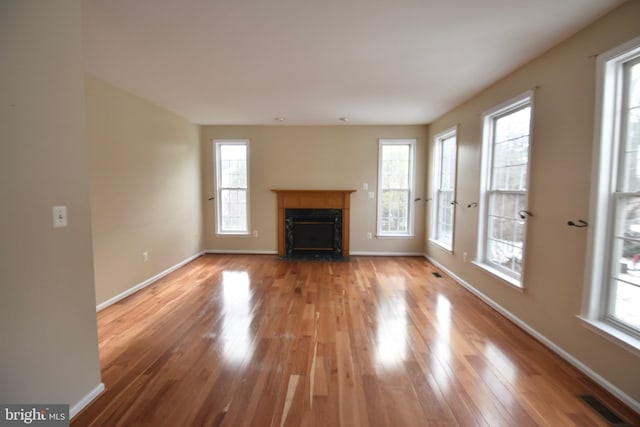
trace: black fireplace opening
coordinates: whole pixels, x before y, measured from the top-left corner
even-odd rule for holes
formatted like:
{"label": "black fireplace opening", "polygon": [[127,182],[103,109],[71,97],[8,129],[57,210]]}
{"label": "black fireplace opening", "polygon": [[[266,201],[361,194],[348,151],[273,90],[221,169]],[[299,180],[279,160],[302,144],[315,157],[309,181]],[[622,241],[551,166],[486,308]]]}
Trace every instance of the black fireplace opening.
{"label": "black fireplace opening", "polygon": [[342,258],[342,209],[285,209],[285,253],[287,257],[294,258]]}

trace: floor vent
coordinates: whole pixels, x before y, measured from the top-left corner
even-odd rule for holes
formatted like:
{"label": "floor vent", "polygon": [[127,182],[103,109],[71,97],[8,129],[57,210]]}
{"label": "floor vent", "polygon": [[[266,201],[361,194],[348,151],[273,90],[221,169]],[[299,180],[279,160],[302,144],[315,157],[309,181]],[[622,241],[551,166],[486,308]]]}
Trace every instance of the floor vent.
{"label": "floor vent", "polygon": [[599,399],[592,395],[579,395],[578,397],[586,404],[603,417],[610,425],[615,426],[628,426],[623,419],[622,419],[610,409],[603,403]]}
{"label": "floor vent", "polygon": [[436,277],[437,278],[442,278],[442,275],[440,273],[436,272],[432,272],[432,275]]}

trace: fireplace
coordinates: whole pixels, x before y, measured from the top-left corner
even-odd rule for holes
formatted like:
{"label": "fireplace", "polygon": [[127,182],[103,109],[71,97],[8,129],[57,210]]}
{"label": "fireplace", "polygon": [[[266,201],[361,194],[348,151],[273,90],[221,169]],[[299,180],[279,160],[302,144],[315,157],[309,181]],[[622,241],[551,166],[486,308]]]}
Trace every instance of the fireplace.
{"label": "fireplace", "polygon": [[278,255],[284,257],[320,257],[341,258],[349,256],[349,238],[350,194],[356,190],[274,190],[277,194],[278,220],[277,227],[278,249]]}
{"label": "fireplace", "polygon": [[319,256],[342,257],[342,209],[285,209],[285,253],[286,257],[307,256]]}

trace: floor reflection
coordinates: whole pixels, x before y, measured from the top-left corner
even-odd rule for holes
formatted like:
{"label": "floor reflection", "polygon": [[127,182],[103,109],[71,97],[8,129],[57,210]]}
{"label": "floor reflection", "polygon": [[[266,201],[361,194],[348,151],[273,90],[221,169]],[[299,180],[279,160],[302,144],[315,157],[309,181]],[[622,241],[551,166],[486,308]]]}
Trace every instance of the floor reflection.
{"label": "floor reflection", "polygon": [[224,271],[222,275],[223,301],[223,326],[222,335],[224,356],[227,363],[235,365],[240,364],[246,358],[250,357],[253,352],[254,341],[250,331],[250,325],[253,318],[250,307],[251,303],[250,279],[247,272],[237,271]]}
{"label": "floor reflection", "polygon": [[433,343],[431,357],[431,370],[442,391],[445,393],[448,391],[450,379],[444,366],[450,366],[452,363],[451,358],[452,358],[450,341],[451,319],[451,303],[444,295],[438,294],[436,302],[436,311],[435,309],[436,318],[434,323],[436,327],[436,337]]}
{"label": "floor reflection", "polygon": [[505,377],[510,383],[514,383],[517,377],[517,368],[508,356],[500,349],[490,342],[485,345],[485,356],[499,371],[501,376]]}
{"label": "floor reflection", "polygon": [[444,295],[440,294],[437,296],[436,309],[436,317],[438,328],[438,335],[443,337],[448,343],[451,324],[451,303]]}
{"label": "floor reflection", "polygon": [[383,299],[377,311],[377,362],[387,368],[391,368],[401,363],[406,356],[408,335],[407,332],[407,306],[404,294],[393,294],[392,296]]}

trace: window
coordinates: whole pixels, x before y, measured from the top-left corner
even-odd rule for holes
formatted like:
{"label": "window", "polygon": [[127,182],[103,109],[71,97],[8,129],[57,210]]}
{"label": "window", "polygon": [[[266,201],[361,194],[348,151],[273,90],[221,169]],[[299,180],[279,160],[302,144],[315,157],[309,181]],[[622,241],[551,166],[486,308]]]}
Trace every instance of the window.
{"label": "window", "polygon": [[598,92],[594,156],[596,160],[597,172],[593,179],[592,198],[592,215],[594,219],[590,243],[587,297],[583,317],[589,323],[618,341],[640,351],[640,37],[598,57]]}
{"label": "window", "polygon": [[456,162],[457,150],[456,129],[452,128],[435,136],[434,154],[433,177],[432,181],[434,185],[433,190],[431,222],[431,238],[433,242],[446,249],[452,252],[453,246],[453,237],[455,205]]}
{"label": "window", "polygon": [[378,192],[377,236],[413,236],[413,206],[414,176],[414,162],[415,140],[379,140],[379,149]]}
{"label": "window", "polygon": [[216,186],[216,233],[221,234],[248,234],[249,227],[248,220],[248,140],[216,140],[215,144]]}
{"label": "window", "polygon": [[527,93],[484,114],[481,188],[479,212],[480,218],[479,224],[478,255],[477,264],[515,286],[522,287],[522,276],[525,242],[525,223],[528,198],[528,181],[531,119],[532,113],[532,92]]}

